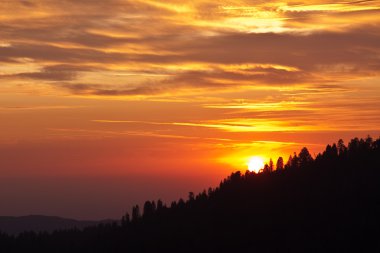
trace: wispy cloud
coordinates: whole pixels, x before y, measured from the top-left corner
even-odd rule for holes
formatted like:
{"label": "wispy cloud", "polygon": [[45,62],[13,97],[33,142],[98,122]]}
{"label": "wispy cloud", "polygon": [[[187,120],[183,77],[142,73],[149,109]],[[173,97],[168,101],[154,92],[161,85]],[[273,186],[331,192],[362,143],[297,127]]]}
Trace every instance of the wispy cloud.
{"label": "wispy cloud", "polygon": [[76,106],[60,105],[42,105],[40,106],[0,106],[0,111],[19,111],[38,110],[50,110],[69,109],[73,109],[84,108],[87,106],[80,105]]}
{"label": "wispy cloud", "polygon": [[[4,2],[0,11],[2,15],[0,29],[2,40],[0,50],[0,60],[12,66],[28,59],[40,67],[40,71],[5,74],[2,78],[37,80],[58,89],[65,88],[69,93],[93,96],[158,96],[163,94],[169,96],[179,90],[210,88],[221,90],[233,87],[265,85],[274,86],[309,84],[318,85],[379,75],[380,63],[374,55],[379,53],[378,15],[380,11],[378,1],[364,1],[332,3],[327,1],[314,1],[310,4],[293,1],[284,2],[270,1],[253,4],[249,1],[237,1],[229,3],[210,3],[200,0],[189,3],[177,1],[162,2],[145,0],[137,1],[110,0],[99,2],[75,2],[69,1],[36,3],[13,1]],[[119,71],[119,82],[115,82],[115,71]],[[11,16],[5,12],[10,9],[14,10]]]}

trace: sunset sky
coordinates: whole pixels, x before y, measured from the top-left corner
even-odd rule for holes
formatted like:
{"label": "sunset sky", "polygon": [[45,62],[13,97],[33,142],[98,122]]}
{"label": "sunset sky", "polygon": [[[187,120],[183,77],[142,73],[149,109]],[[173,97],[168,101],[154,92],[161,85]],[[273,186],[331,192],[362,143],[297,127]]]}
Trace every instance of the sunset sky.
{"label": "sunset sky", "polygon": [[186,196],[189,191],[198,192],[210,186],[215,186],[233,171],[245,171],[250,157],[259,156],[266,160],[283,156],[286,161],[290,154],[306,145],[314,156],[329,143],[335,142],[340,138],[365,137],[369,134],[376,138],[380,136],[380,1],[287,1],[233,0],[229,1],[129,0],[62,0],[0,0],[0,215],[43,214],[85,219],[118,218],[134,204],[160,198],[167,202]]}

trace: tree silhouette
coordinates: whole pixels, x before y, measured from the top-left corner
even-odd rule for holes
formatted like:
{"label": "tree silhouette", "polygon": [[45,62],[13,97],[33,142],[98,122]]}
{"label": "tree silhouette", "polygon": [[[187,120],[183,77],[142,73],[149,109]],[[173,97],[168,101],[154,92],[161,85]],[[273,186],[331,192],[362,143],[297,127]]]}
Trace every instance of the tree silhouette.
{"label": "tree silhouette", "polygon": [[292,167],[292,163],[293,159],[292,155],[290,155],[287,162],[285,166],[285,169],[291,169]]}
{"label": "tree silhouette", "polygon": [[338,151],[338,155],[342,157],[346,155],[347,151],[347,147],[344,145],[344,141],[341,139],[340,138],[337,145]]}
{"label": "tree silhouette", "polygon": [[308,167],[313,161],[313,159],[308,150],[305,146],[304,148],[302,148],[300,152],[298,157],[299,157],[298,161],[299,165],[297,166],[302,167]]}
{"label": "tree silhouette", "polygon": [[164,207],[164,205],[161,199],[160,198],[157,202],[157,211],[159,211],[163,209]]}
{"label": "tree silhouette", "polygon": [[127,213],[122,217],[121,222],[122,227],[125,227],[129,225],[130,221],[130,217],[128,213]]}
{"label": "tree silhouette", "polygon": [[269,165],[269,172],[273,172],[274,168],[274,164],[272,158],[270,158]]}
{"label": "tree silhouette", "polygon": [[284,168],[284,162],[282,157],[279,157],[276,164],[276,170],[283,170]]}
{"label": "tree silhouette", "polygon": [[271,172],[270,167],[268,164],[265,164],[263,170],[264,173],[270,173]]}
{"label": "tree silhouette", "polygon": [[132,221],[136,221],[139,220],[140,216],[141,218],[140,209],[138,205],[137,205],[133,207],[132,210]]}
{"label": "tree silhouette", "polygon": [[144,205],[143,212],[143,216],[146,217],[150,216],[154,214],[156,210],[156,206],[154,201],[150,202],[151,201],[146,201]]}

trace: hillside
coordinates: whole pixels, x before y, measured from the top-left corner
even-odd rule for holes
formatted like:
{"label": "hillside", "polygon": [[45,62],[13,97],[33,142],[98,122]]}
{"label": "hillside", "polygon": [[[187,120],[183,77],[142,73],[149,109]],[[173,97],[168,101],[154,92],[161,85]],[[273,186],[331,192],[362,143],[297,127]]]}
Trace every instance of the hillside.
{"label": "hillside", "polygon": [[[0,216],[0,230],[5,233],[13,235],[17,235],[22,232],[28,231],[43,232],[43,231],[50,232],[57,230],[71,229],[74,228],[82,229],[89,226],[94,226],[98,224],[103,221],[87,221],[83,221],[52,216],[36,215],[30,215],[26,216],[21,216],[17,217],[9,216]],[[109,221],[105,221],[103,222],[111,222]]]}
{"label": "hillside", "polygon": [[353,139],[346,147],[341,140],[336,144],[327,146],[324,152],[313,159],[305,147],[300,153],[292,155],[285,165],[276,169],[267,165],[263,173],[234,173],[221,182],[219,186],[196,195],[190,192],[188,200],[180,200],[167,206],[160,201],[146,201],[141,214],[138,206],[134,207],[131,216],[127,214],[123,217],[121,225],[113,224],[87,228],[83,231],[70,230],[44,234],[24,233],[17,237],[0,236],[0,252],[23,252],[32,250],[38,252],[242,252],[246,251],[267,252],[315,252],[380,251],[380,201],[380,138],[375,141],[369,137],[365,139]]}

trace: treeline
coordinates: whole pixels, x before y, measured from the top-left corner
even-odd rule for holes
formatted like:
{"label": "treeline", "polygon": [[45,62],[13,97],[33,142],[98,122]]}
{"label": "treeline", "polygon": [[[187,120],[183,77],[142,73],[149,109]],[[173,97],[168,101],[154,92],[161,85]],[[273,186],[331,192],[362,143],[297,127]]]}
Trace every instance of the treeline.
{"label": "treeline", "polygon": [[141,211],[139,206],[133,207],[132,213],[123,216],[120,223],[101,225],[80,230],[55,231],[51,234],[27,232],[15,237],[0,233],[0,252],[242,252],[246,250],[261,252],[317,252],[380,251],[380,162],[380,139],[374,140],[369,136],[364,139],[353,138],[346,146],[341,139],[336,144],[328,145],[324,151],[313,158],[307,148],[303,148],[298,154],[294,153],[285,164],[283,158],[278,159],[275,166],[273,161],[266,165],[262,173],[242,172],[233,173],[215,188],[211,188],[196,195],[191,191],[187,200],[180,199],[167,206],[161,201],[146,201]]}

